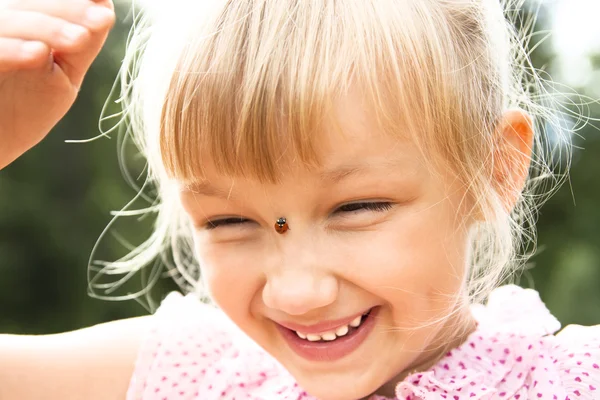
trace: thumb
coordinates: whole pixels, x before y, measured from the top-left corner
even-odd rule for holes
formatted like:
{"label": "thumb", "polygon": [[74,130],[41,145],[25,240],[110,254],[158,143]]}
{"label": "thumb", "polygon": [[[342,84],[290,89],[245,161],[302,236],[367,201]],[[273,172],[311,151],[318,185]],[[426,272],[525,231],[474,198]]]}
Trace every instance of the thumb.
{"label": "thumb", "polygon": [[107,38],[109,33],[115,22],[115,15],[114,6],[112,0],[94,0],[93,2],[102,10],[107,10],[103,13],[99,14],[94,27],[87,27],[90,33],[90,37],[86,42],[84,46],[79,47],[79,50],[71,52],[62,52],[54,51],[52,54],[55,62],[69,78],[73,86],[79,89],[89,68],[100,52]]}

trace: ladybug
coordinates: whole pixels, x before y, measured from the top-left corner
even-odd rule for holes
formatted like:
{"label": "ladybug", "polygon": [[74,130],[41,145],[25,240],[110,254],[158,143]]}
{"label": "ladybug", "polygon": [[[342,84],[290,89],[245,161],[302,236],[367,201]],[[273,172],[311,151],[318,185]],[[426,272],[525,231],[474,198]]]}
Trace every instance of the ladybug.
{"label": "ladybug", "polygon": [[276,231],[281,234],[285,233],[289,228],[286,218],[282,217],[278,219],[274,226]]}

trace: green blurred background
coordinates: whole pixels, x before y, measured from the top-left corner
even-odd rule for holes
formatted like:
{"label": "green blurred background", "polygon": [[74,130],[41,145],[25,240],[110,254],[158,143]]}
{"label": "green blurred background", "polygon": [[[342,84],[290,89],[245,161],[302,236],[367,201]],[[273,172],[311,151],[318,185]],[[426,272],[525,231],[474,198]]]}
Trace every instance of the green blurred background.
{"label": "green blurred background", "polygon": [[[0,173],[0,332],[17,333],[55,333],[79,328],[110,320],[145,314],[169,291],[177,287],[167,275],[158,281],[144,301],[109,301],[92,298],[87,293],[87,269],[89,256],[98,238],[111,219],[110,211],[119,210],[135,196],[136,192],[123,178],[117,159],[117,134],[86,144],[66,144],[64,140],[92,138],[98,134],[98,122],[102,107],[111,90],[123,53],[130,22],[126,5],[118,8],[118,21],[102,53],[89,72],[77,102],[69,113],[43,142]],[[591,123],[573,137],[574,149],[571,179],[543,208],[538,222],[539,246],[529,268],[519,280],[523,286],[536,288],[552,312],[565,324],[600,324],[600,135]],[[598,23],[586,17],[592,12],[588,9],[596,0],[554,0],[541,9],[538,29],[556,33],[533,51],[534,65],[548,72],[557,83],[564,84],[581,94],[600,98],[600,36],[585,28]],[[121,218],[113,229],[135,245],[150,234],[150,219]],[[124,254],[124,248],[116,237],[109,234],[98,249],[96,258],[113,260]],[[136,277],[114,295],[122,295],[142,288],[141,277]],[[600,106],[591,103],[583,112],[594,119],[600,117]],[[568,2],[578,13],[567,14],[560,7]],[[138,159],[132,167],[135,174],[143,172]],[[119,111],[113,103],[107,113]],[[139,208],[149,205],[138,201]],[[572,38],[559,32],[571,32]]]}

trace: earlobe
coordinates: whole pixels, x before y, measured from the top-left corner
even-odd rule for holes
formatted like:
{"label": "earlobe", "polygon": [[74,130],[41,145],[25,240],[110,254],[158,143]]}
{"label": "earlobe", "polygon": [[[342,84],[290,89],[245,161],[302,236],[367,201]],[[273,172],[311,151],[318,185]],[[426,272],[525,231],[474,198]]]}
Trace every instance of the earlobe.
{"label": "earlobe", "polygon": [[504,113],[498,128],[498,138],[494,152],[494,162],[493,171],[495,184],[505,206],[506,210],[510,212],[514,208],[527,180],[532,153],[533,143],[533,121],[530,115],[522,110],[509,110]]}

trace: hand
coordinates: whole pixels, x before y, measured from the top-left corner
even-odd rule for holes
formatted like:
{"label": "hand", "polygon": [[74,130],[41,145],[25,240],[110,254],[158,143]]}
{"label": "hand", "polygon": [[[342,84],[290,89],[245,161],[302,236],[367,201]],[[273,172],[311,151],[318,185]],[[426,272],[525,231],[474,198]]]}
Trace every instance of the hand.
{"label": "hand", "polygon": [[0,0],[0,170],[41,141],[72,106],[87,71],[101,49],[115,20],[114,8],[111,0]]}

